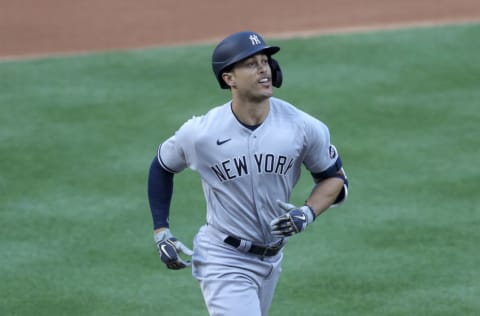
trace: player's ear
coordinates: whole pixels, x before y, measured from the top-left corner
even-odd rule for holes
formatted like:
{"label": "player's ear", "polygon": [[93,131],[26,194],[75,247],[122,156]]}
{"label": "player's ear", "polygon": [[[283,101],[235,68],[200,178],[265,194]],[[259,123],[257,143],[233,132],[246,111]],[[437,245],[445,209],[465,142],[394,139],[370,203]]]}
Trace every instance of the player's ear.
{"label": "player's ear", "polygon": [[232,72],[225,72],[223,73],[222,74],[222,78],[227,85],[231,88],[235,86],[235,82],[234,77]]}

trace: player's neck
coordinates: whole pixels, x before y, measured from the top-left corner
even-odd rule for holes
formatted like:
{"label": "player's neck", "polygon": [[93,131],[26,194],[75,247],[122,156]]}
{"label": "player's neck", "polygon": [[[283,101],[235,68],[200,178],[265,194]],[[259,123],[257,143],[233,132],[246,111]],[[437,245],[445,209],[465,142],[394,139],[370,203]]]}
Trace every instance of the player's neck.
{"label": "player's neck", "polygon": [[269,112],[270,104],[269,98],[268,98],[260,102],[244,102],[246,101],[236,99],[232,101],[231,108],[238,120],[239,120],[246,125],[250,125],[251,126],[261,124],[266,118]]}

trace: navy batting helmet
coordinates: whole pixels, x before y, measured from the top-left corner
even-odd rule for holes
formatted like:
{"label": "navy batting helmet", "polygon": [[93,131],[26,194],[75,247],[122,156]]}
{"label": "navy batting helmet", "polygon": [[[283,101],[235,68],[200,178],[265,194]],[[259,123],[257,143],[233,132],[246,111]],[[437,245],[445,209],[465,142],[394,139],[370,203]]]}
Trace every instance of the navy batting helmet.
{"label": "navy batting helmet", "polygon": [[238,62],[246,58],[261,52],[265,53],[268,57],[270,66],[272,71],[272,84],[276,87],[280,87],[282,83],[282,73],[278,62],[270,57],[281,49],[276,46],[267,46],[261,36],[255,32],[245,31],[233,34],[227,37],[218,44],[215,49],[212,56],[212,67],[216,78],[222,88],[225,89],[229,88],[222,78],[222,74],[228,68]]}

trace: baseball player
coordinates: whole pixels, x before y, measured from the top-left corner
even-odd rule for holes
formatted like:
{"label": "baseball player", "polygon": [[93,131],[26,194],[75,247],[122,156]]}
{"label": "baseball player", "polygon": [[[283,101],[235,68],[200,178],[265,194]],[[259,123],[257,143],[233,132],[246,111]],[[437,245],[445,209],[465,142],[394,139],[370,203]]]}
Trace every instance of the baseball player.
{"label": "baseball player", "polygon": [[[231,100],[212,109],[202,116],[194,117],[182,125],[175,134],[161,143],[150,167],[148,186],[148,193],[154,228],[154,238],[161,260],[170,269],[182,269],[192,264],[192,274],[198,280],[210,315],[245,316],[267,316],[281,269],[282,250],[290,237],[303,231],[325,210],[346,200],[348,184],[338,152],[330,142],[329,130],[325,124],[283,100],[273,97],[273,87],[281,87],[283,74],[278,63],[272,56],[281,49],[276,46],[267,46],[261,36],[254,32],[240,32],[228,36],[215,47],[212,58],[213,73],[221,88],[231,90]],[[174,175],[187,168],[192,169],[200,175],[206,203],[206,221],[195,237],[193,251],[188,248],[173,235],[168,224]],[[292,190],[299,179],[303,163],[314,179],[313,189],[303,205],[297,206],[289,203]],[[185,255],[192,256],[192,261],[184,259]]]}

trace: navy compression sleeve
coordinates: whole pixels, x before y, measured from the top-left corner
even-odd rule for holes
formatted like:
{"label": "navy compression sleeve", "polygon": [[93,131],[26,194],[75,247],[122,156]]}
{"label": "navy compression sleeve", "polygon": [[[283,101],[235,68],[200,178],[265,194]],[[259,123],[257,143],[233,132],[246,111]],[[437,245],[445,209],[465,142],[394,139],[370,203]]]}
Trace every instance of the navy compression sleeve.
{"label": "navy compression sleeve", "polygon": [[157,157],[155,157],[152,162],[149,173],[148,182],[148,197],[152,216],[154,229],[162,227],[169,227],[169,212],[173,190],[173,178],[174,174],[167,171],[159,164]]}

